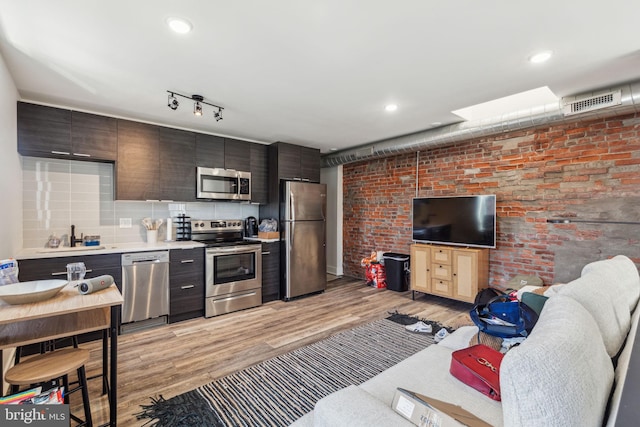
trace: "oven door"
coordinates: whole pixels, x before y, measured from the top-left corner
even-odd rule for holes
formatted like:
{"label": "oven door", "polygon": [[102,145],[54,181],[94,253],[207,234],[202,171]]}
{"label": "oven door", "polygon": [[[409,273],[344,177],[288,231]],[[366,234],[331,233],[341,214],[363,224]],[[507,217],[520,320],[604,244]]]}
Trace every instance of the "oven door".
{"label": "oven door", "polygon": [[262,270],[261,245],[242,245],[229,247],[209,248],[206,251],[206,297],[211,297],[230,294],[247,290],[260,289],[262,285]]}
{"label": "oven door", "polygon": [[241,172],[217,168],[209,168],[197,167],[197,192],[196,197],[200,199],[225,200],[250,200],[251,196],[250,172]]}

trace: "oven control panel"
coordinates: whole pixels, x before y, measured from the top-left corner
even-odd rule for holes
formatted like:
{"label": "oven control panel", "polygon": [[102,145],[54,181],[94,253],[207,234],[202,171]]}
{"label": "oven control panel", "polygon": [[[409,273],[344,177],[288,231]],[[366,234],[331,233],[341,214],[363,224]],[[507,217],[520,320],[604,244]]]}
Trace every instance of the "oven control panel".
{"label": "oven control panel", "polygon": [[243,220],[218,220],[192,220],[191,223],[192,232],[226,231],[235,231],[243,229]]}

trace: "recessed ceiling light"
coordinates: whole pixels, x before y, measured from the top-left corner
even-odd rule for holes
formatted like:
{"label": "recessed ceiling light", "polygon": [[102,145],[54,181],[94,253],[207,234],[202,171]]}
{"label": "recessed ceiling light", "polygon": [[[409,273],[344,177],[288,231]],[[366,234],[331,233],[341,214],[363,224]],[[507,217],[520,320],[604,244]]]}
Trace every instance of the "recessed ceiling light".
{"label": "recessed ceiling light", "polygon": [[536,64],[541,63],[548,61],[551,57],[553,52],[549,51],[543,51],[538,53],[537,53],[529,57],[529,61],[532,63]]}
{"label": "recessed ceiling light", "polygon": [[338,149],[334,147],[335,148],[330,148],[330,151],[337,151]]}
{"label": "recessed ceiling light", "polygon": [[399,107],[395,104],[389,104],[385,106],[385,110],[388,112],[392,112],[397,110],[398,108]]}
{"label": "recessed ceiling light", "polygon": [[186,34],[192,30],[192,24],[188,21],[181,18],[171,17],[166,20],[168,26],[175,32],[181,34]]}
{"label": "recessed ceiling light", "polygon": [[435,121],[437,122],[433,122],[429,125],[432,127],[437,127],[443,124],[441,123],[443,122]]}

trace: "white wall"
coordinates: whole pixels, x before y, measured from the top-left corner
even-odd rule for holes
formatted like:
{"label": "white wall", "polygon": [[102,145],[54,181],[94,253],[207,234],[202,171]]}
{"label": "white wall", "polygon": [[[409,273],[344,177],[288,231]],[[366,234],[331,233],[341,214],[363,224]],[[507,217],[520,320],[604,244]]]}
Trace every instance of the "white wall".
{"label": "white wall", "polygon": [[0,259],[12,257],[22,246],[22,183],[21,160],[17,150],[17,109],[16,104],[19,97],[14,81],[7,69],[4,59],[0,56],[0,111],[0,203],[1,207],[0,212]]}
{"label": "white wall", "polygon": [[342,277],[343,271],[343,266],[342,262],[343,252],[343,224],[342,220],[343,214],[342,208],[343,204],[342,166],[330,168],[323,168],[321,171],[321,182],[327,185],[327,273]]}

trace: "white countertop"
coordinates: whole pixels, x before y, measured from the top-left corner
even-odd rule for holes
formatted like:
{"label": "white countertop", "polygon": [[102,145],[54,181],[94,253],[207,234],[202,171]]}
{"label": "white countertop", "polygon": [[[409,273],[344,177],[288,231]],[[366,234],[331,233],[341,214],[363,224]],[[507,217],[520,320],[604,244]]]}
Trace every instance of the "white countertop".
{"label": "white countertop", "polygon": [[162,241],[153,245],[149,245],[143,242],[133,243],[107,244],[101,245],[94,248],[85,246],[81,246],[73,248],[67,247],[61,247],[56,249],[48,248],[26,248],[20,251],[14,258],[17,260],[25,259],[48,258],[75,256],[81,256],[118,253],[139,252],[143,252],[159,250],[184,249],[191,249],[205,246],[204,244],[193,241],[176,241],[166,242]]}

